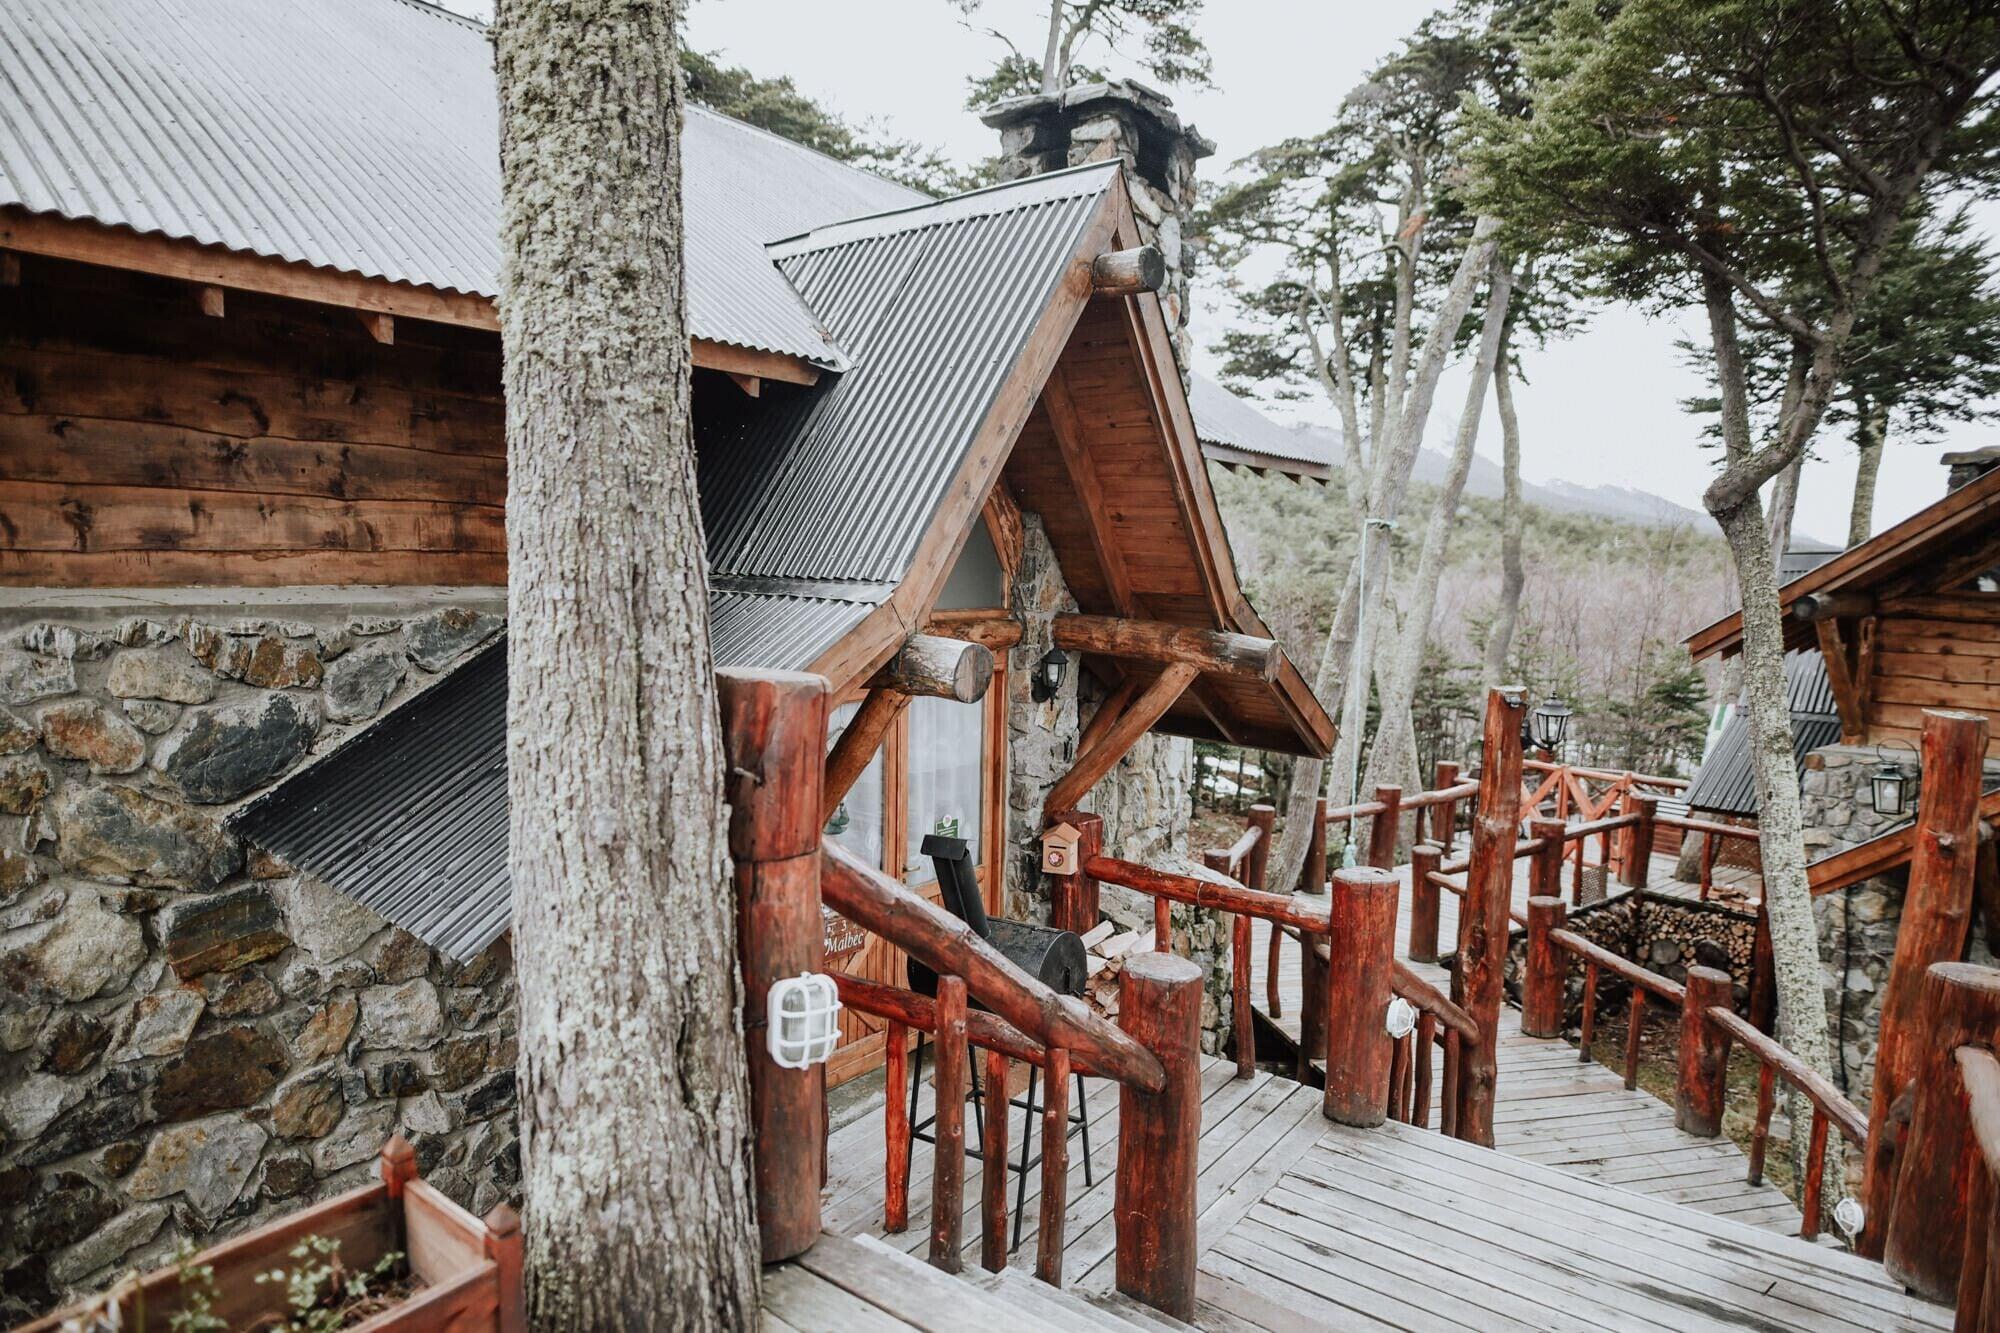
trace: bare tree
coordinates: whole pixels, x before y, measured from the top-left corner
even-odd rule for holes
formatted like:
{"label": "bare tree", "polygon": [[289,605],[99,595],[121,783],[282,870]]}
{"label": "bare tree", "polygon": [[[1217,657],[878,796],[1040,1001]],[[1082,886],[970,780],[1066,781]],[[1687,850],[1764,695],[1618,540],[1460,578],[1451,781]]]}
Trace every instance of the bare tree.
{"label": "bare tree", "polygon": [[502,307],[509,474],[509,847],[520,1014],[519,1099],[530,1320],[543,1329],[743,1329],[757,1322],[759,1276],[748,1153],[749,1113],[723,801],[724,756],[708,642],[707,574],[689,427],[690,349],[684,302],[676,0],[501,0],[494,30],[502,125]]}
{"label": "bare tree", "polygon": [[1501,350],[1494,367],[1493,386],[1503,443],[1503,484],[1501,548],[1501,578],[1494,615],[1484,648],[1482,683],[1490,685],[1502,682],[1519,615],[1525,579],[1522,549],[1523,526],[1519,422],[1512,392],[1511,342],[1513,325],[1511,319],[1503,332]]}

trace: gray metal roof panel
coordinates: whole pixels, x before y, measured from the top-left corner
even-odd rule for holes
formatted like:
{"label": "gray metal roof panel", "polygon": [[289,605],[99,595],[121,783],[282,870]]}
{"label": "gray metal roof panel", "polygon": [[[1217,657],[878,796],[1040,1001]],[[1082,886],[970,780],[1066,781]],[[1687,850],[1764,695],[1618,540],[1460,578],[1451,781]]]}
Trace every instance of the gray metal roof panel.
{"label": "gray metal roof panel", "polygon": [[[491,296],[497,291],[499,198],[497,101],[488,39],[480,24],[407,0],[0,0],[0,203],[394,281]],[[689,323],[693,336],[841,365],[840,353],[762,249],[765,242],[834,220],[923,202],[924,195],[692,105],[683,138]]]}
{"label": "gray metal roof panel", "polygon": [[1191,376],[1190,405],[1198,437],[1205,446],[1218,446],[1287,461],[1329,467],[1338,464],[1327,444],[1338,437],[1336,430],[1312,433],[1285,427],[1264,414],[1257,406],[1215,381],[1198,374]]}
{"label": "gray metal roof panel", "polygon": [[[1684,798],[1691,809],[1751,817],[1758,813],[1759,803],[1752,754],[1750,720],[1746,709],[1737,708],[1691,782]],[[1799,650],[1786,654],[1785,666],[1795,759],[1802,773],[1805,757],[1816,749],[1839,742],[1841,731],[1823,657],[1815,650]]]}
{"label": "gray metal roof panel", "polygon": [[783,580],[848,580],[893,585],[901,581],[953,478],[1119,169],[1113,163],[1042,177],[883,216],[833,226],[772,247],[781,265],[856,364],[841,376],[769,403],[703,439],[700,450],[703,515],[715,571]]}

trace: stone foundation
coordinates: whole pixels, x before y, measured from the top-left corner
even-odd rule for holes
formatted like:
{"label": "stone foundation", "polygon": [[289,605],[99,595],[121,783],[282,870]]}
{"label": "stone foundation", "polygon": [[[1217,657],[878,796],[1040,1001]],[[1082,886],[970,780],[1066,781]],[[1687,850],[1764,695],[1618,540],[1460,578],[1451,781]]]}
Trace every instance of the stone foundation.
{"label": "stone foundation", "polygon": [[222,824],[229,811],[434,678],[500,629],[504,593],[418,590],[364,602],[351,595],[230,591],[226,608],[212,595],[145,594],[83,607],[56,593],[0,613],[0,1130],[0,1320],[10,1323],[133,1268],[167,1262],[178,1243],[234,1233],[366,1180],[383,1140],[399,1130],[412,1140],[426,1179],[478,1213],[516,1195],[520,1172],[514,1110],[515,1020],[508,941],[463,964],[444,958],[355,902],[243,845]]}
{"label": "stone foundation", "polygon": [[[1009,654],[1008,687],[1009,753],[1007,911],[1018,919],[1048,922],[1051,904],[1039,861],[1043,803],[1056,782],[1072,765],[1081,724],[1101,701],[1101,691],[1074,666],[1056,698],[1036,703],[1031,691],[1034,664],[1050,649],[1053,617],[1076,610],[1038,515],[1024,514],[1023,556],[1009,592],[1013,614],[1023,627],[1022,640]],[[1105,854],[1184,873],[1204,873],[1187,855],[1193,773],[1193,743],[1180,737],[1144,736],[1082,804],[1105,819]],[[1203,1013],[1203,1050],[1217,1053],[1229,1034],[1229,927],[1219,914],[1177,904],[1171,909],[1176,949],[1202,966],[1207,979]],[[1100,894],[1103,912],[1123,928],[1144,928],[1152,923],[1151,897],[1107,885]]]}

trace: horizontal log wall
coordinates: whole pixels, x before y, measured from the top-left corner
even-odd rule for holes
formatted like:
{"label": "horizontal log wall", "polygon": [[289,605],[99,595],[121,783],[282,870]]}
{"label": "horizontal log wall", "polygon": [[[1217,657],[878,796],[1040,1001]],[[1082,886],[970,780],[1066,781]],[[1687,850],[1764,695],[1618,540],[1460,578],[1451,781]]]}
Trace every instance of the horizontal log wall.
{"label": "horizontal log wall", "polygon": [[[1866,686],[1870,743],[1897,740],[1916,746],[1920,739],[1924,709],[1951,708],[2000,716],[2000,594],[1971,594],[1905,599],[1906,603],[1881,609],[1872,672]],[[2000,729],[1996,729],[1986,751],[1990,758],[2000,758]]]}
{"label": "horizontal log wall", "polygon": [[66,585],[505,584],[505,443],[498,337],[488,333],[399,320],[390,346],[377,342],[353,312],[242,292],[228,292],[220,318],[206,313],[195,285],[25,255],[0,328],[0,583]]}

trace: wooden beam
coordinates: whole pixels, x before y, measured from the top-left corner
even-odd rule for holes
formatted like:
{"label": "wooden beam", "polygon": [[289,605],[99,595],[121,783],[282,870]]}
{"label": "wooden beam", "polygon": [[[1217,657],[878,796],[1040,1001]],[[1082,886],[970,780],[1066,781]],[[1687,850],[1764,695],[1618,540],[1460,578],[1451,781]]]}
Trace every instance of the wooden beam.
{"label": "wooden beam", "polygon": [[1143,733],[1169,709],[1198,674],[1198,668],[1187,662],[1170,663],[1130,704],[1090,750],[1080,753],[1072,769],[1055,784],[1045,802],[1045,812],[1077,807],[1097,781],[1112,769]]}
{"label": "wooden beam", "polygon": [[1853,618],[1870,614],[1875,608],[1875,599],[1867,593],[1859,592],[1828,591],[1801,595],[1794,600],[1790,609],[1794,617],[1808,623],[1817,623],[1838,618]]}
{"label": "wooden beam", "polygon": [[1018,573],[1024,552],[1025,540],[1025,520],[1020,508],[1003,479],[995,483],[985,502],[983,516],[1001,568],[1003,589],[1010,589]]}
{"label": "wooden beam", "polygon": [[1833,693],[1841,725],[1843,744],[1860,744],[1866,733],[1865,700],[1857,685],[1848,647],[1837,619],[1823,619],[1814,622],[1819,647],[1826,664],[1830,689]]}
{"label": "wooden beam", "polygon": [[1088,535],[1116,612],[1123,617],[1135,614],[1137,605],[1124,557],[1110,525],[1109,509],[1094,461],[1084,443],[1082,427],[1071,396],[1063,366],[1058,364],[1051,372],[1043,388],[1042,398],[1053,434],[1076,489],[1078,499],[1086,515]]}
{"label": "wooden beam", "polygon": [[1077,615],[1058,615],[1053,622],[1053,640],[1062,648],[1119,658],[1162,663],[1188,663],[1203,673],[1241,677],[1269,683],[1277,677],[1283,650],[1272,640],[1156,621]]}
{"label": "wooden beam", "polygon": [[1165,257],[1157,246],[1142,245],[1101,254],[1093,261],[1091,273],[1094,294],[1111,296],[1130,296],[1158,291],[1165,282],[1166,274]]}
{"label": "wooden beam", "polygon": [[9,287],[18,287],[21,283],[21,267],[19,254],[9,251],[0,250],[0,286]]}
{"label": "wooden beam", "polygon": [[1098,744],[1137,695],[1143,682],[1136,674],[1128,673],[1119,685],[1103,699],[1078,737],[1075,750],[1078,755],[1086,754]]}
{"label": "wooden beam", "polygon": [[761,387],[762,381],[759,376],[737,372],[725,372],[728,376],[746,396],[756,399],[761,397]]}
{"label": "wooden beam", "polygon": [[1019,622],[1009,617],[997,617],[980,610],[949,610],[934,612],[924,628],[924,633],[983,645],[991,652],[998,654],[1016,646],[1022,638],[1022,628]]}
{"label": "wooden beam", "polygon": [[822,797],[822,825],[830,819],[877,752],[890,727],[908,704],[910,696],[890,689],[875,689],[870,691],[827,757]]}
{"label": "wooden beam", "polygon": [[[0,249],[159,275],[209,286],[258,293],[498,333],[501,324],[492,297],[330,270],[305,263],[245,253],[183,239],[138,234],[124,228],[0,206]],[[713,342],[699,337],[691,339],[692,360],[697,367],[809,386],[819,381],[820,369],[800,358]]]}
{"label": "wooden beam", "polygon": [[920,634],[912,636],[891,660],[871,677],[867,686],[872,690],[891,690],[904,695],[945,698],[964,703],[976,702],[986,694],[994,673],[993,653],[981,643],[961,639]]}
{"label": "wooden beam", "polygon": [[212,285],[204,285],[198,288],[198,304],[203,314],[213,318],[226,318],[226,301],[224,288]]}
{"label": "wooden beam", "polygon": [[375,342],[385,345],[393,345],[395,341],[394,316],[386,313],[362,312],[360,318],[364,328]]}

